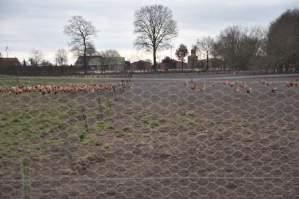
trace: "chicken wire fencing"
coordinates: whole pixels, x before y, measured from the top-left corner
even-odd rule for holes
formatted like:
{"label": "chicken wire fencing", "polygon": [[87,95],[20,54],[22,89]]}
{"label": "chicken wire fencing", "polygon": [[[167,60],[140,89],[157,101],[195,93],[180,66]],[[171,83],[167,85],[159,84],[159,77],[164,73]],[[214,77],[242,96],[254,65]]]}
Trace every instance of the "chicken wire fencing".
{"label": "chicken wire fencing", "polygon": [[21,86],[1,88],[0,104],[0,198],[24,199],[47,198],[110,198],[124,199],[167,198],[171,199],[186,198],[190,199],[207,198],[299,198],[299,83],[297,79],[285,80],[279,78],[270,80],[150,80],[136,80],[132,79],[116,80],[95,80],[91,83],[79,83],[73,84]]}

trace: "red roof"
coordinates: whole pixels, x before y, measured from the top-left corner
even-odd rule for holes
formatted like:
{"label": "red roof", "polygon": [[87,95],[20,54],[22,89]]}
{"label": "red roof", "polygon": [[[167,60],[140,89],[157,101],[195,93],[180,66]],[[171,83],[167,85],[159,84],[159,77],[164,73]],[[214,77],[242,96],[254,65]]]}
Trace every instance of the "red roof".
{"label": "red roof", "polygon": [[18,59],[16,58],[0,58],[0,66],[4,67],[5,66],[13,66],[20,65],[20,63]]}

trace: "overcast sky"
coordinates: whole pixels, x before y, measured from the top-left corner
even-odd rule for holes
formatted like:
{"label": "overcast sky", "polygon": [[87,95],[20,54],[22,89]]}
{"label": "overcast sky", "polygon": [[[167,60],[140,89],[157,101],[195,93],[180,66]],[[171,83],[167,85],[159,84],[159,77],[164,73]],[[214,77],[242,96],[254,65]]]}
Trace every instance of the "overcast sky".
{"label": "overcast sky", "polygon": [[[230,25],[257,26],[263,26],[267,27],[271,22],[287,9],[299,7],[299,0],[209,0],[0,0],[0,52],[6,57],[5,47],[8,46],[8,52],[10,57],[17,57],[21,60],[28,57],[33,49],[41,50],[47,59],[54,60],[55,51],[60,48],[69,49],[68,43],[69,39],[63,32],[64,26],[70,17],[75,15],[79,15],[92,22],[99,31],[97,36],[94,40],[97,50],[114,49],[118,50],[122,56],[125,56],[127,60],[134,60],[144,58],[150,58],[150,54],[135,50],[133,44],[135,37],[133,31],[134,11],[144,5],[161,4],[168,7],[173,11],[173,15],[178,24],[179,34],[174,43],[175,48],[181,43],[186,44],[189,48],[196,42],[197,38],[208,35],[215,36],[226,27]],[[163,58],[164,55],[171,54],[171,49],[160,53],[159,59]],[[69,59],[74,59],[70,54]]]}

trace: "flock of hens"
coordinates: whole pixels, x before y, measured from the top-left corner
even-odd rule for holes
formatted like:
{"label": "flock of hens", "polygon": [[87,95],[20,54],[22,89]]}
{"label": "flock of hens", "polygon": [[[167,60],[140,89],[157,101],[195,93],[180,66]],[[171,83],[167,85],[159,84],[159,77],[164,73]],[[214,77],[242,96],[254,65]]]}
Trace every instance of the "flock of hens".
{"label": "flock of hens", "polygon": [[[223,85],[228,86],[234,89],[234,91],[238,93],[242,91],[244,91],[249,94],[253,92],[253,90],[251,87],[250,88],[246,82],[238,81],[229,81],[227,80],[223,82]],[[197,91],[205,91],[206,89],[206,83],[204,82],[197,82],[193,80],[192,80],[184,82],[184,85],[192,90]],[[263,80],[258,81],[263,85],[264,85],[270,88],[270,90],[272,93],[276,93],[278,90],[278,88],[273,86],[275,85],[272,83],[274,82]],[[297,80],[294,80],[286,82],[286,87],[288,88],[295,87],[299,87],[299,79],[295,79]],[[215,84],[212,84],[211,87],[215,87]]]}
{"label": "flock of hens", "polygon": [[23,86],[23,85],[7,88],[1,88],[0,86],[0,93],[2,93],[13,94],[18,95],[26,93],[31,93],[35,92],[40,93],[43,95],[48,94],[69,93],[88,92],[92,93],[96,92],[105,91],[109,91],[116,92],[117,89],[122,89],[126,88],[130,86],[130,81],[128,80],[121,80],[121,82],[116,84],[78,84],[56,85],[42,85],[40,84],[32,86]]}
{"label": "flock of hens", "polygon": [[[4,87],[0,88],[0,94],[3,93],[13,94],[17,95],[25,93],[39,92],[43,95],[48,94],[69,93],[86,92],[90,92],[109,91],[116,92],[117,89],[122,90],[126,88],[131,87],[131,80],[122,80],[118,83],[112,84],[79,84],[57,85],[44,85],[24,86],[22,85],[8,88]],[[253,92],[253,90],[246,82],[238,81],[227,81],[229,80],[223,82],[223,85],[233,88],[235,92],[240,93],[238,92],[244,91],[249,94]],[[192,80],[184,82],[184,85],[194,91],[206,91],[206,83]],[[278,89],[274,85],[272,81],[261,80],[260,83],[270,88],[271,93],[276,93]],[[286,88],[295,87],[299,87],[299,79],[286,82]],[[215,83],[210,86],[215,87]]]}

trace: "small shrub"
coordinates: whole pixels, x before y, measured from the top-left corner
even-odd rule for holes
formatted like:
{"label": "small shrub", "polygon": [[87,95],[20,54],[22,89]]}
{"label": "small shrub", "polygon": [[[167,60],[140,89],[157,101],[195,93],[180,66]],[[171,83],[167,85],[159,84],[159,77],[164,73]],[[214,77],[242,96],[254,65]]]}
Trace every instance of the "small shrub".
{"label": "small shrub", "polygon": [[80,137],[80,142],[83,142],[86,136],[86,135],[87,134],[83,133],[81,135],[80,133],[79,139]]}
{"label": "small shrub", "polygon": [[109,122],[103,121],[99,121],[101,122],[97,122],[97,129],[101,131],[103,131],[109,129],[114,129],[111,123]]}

